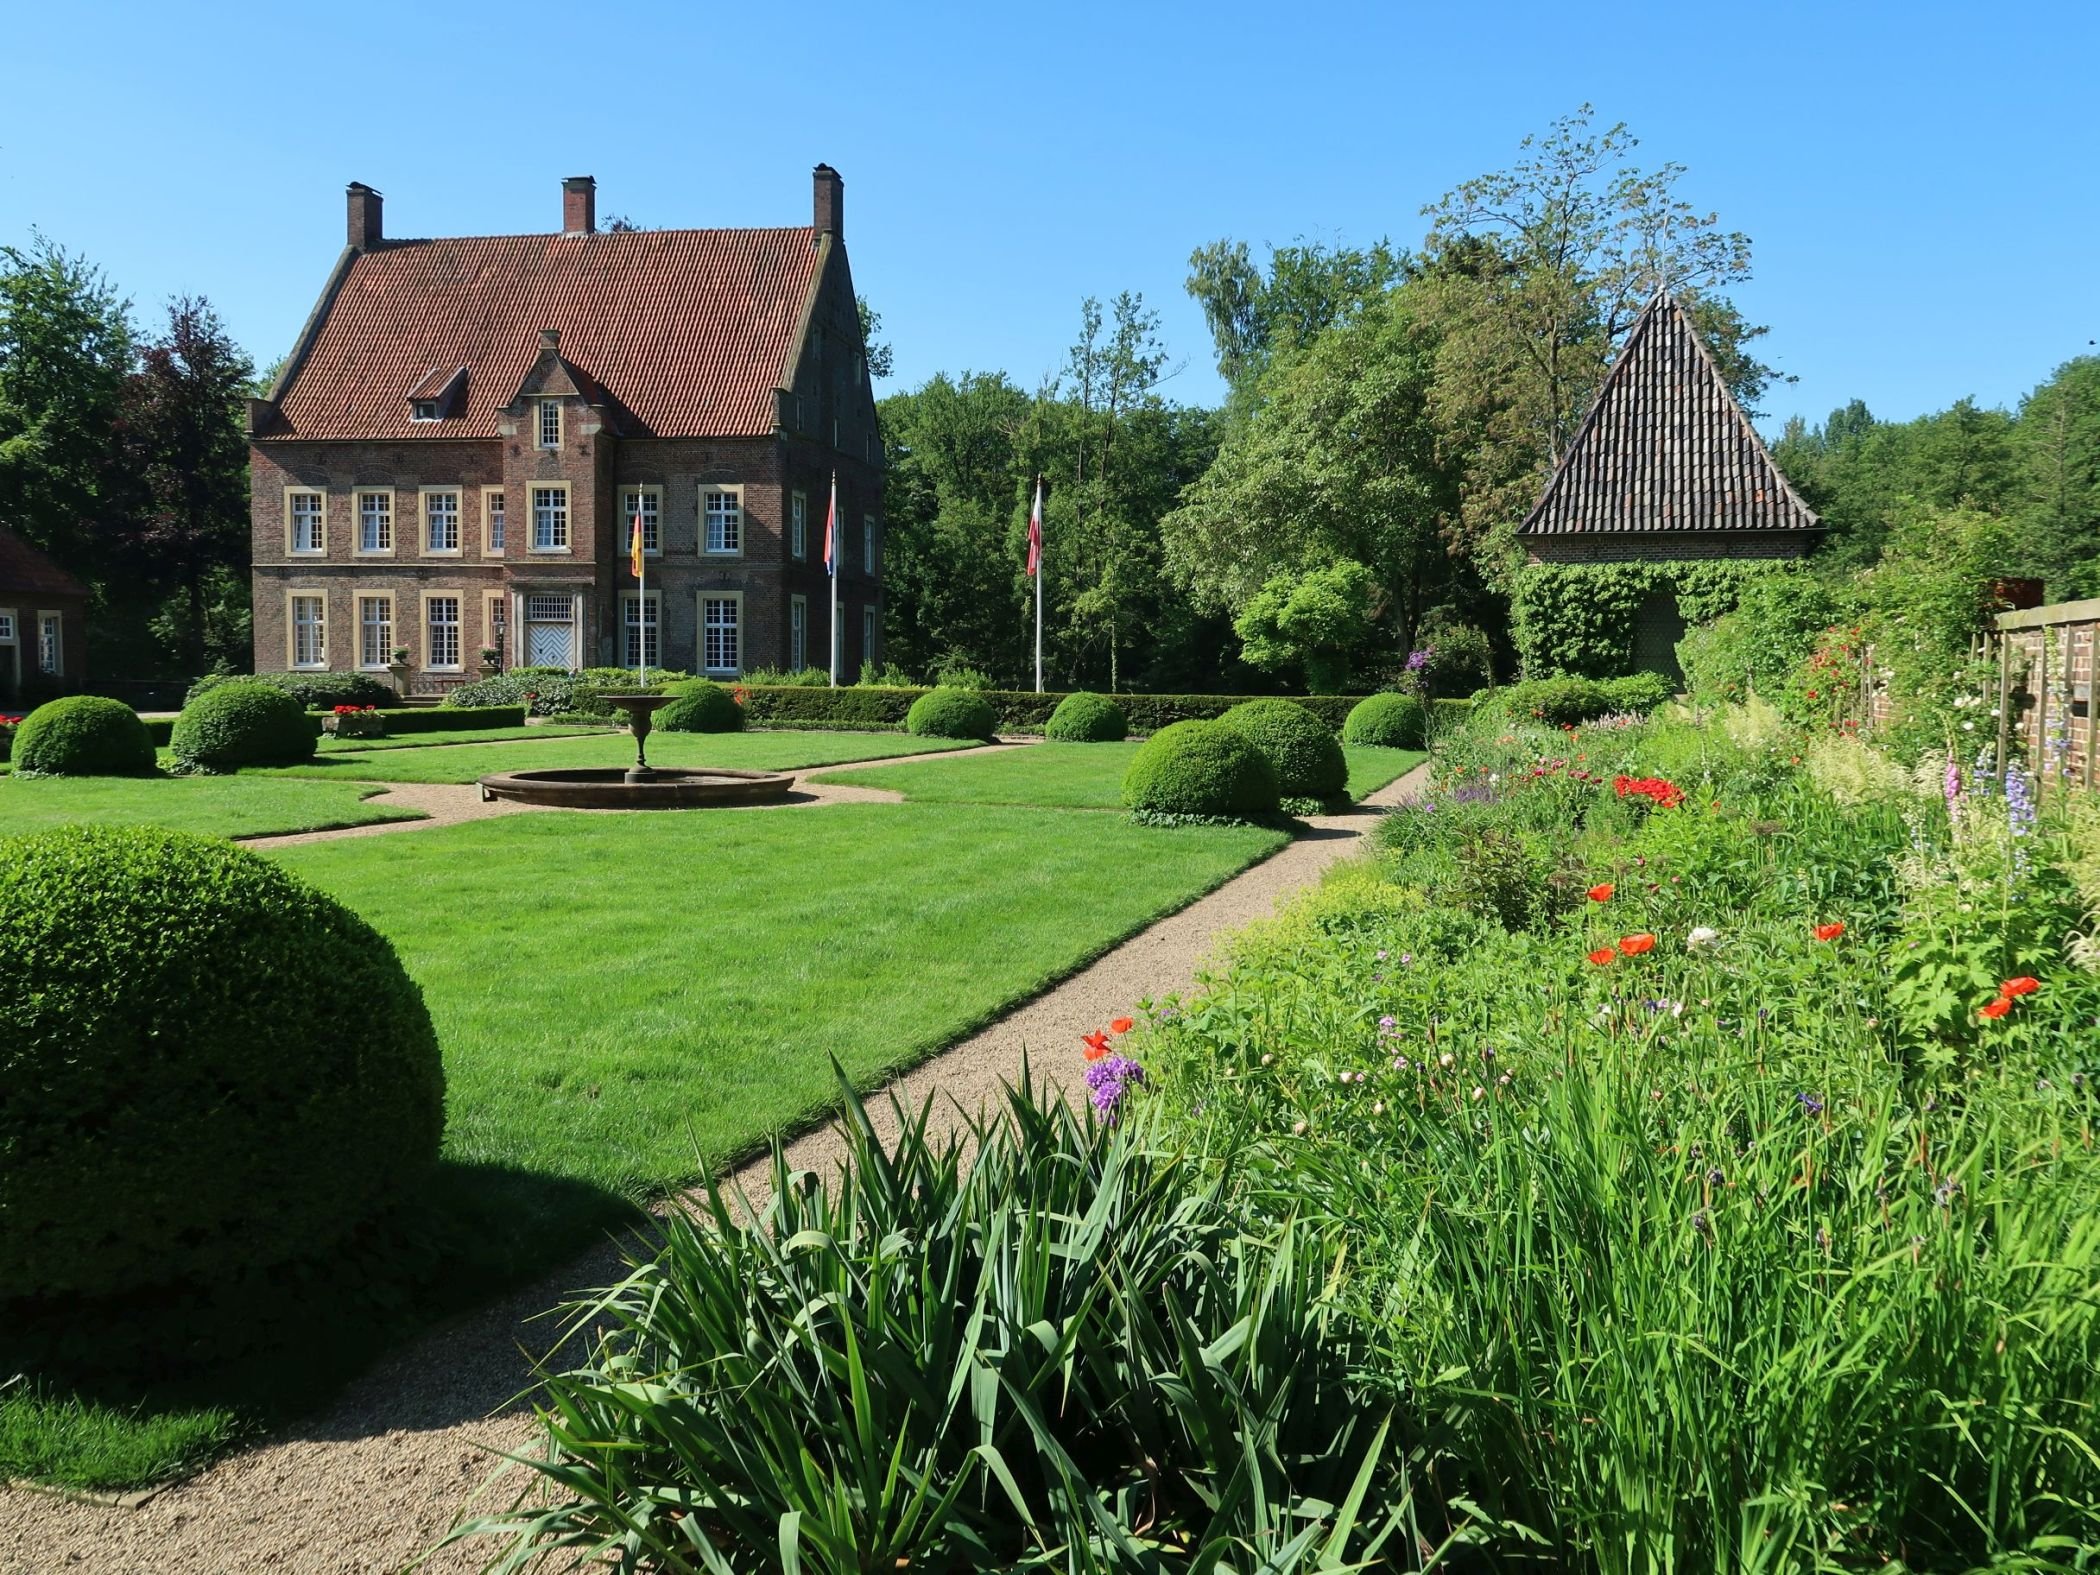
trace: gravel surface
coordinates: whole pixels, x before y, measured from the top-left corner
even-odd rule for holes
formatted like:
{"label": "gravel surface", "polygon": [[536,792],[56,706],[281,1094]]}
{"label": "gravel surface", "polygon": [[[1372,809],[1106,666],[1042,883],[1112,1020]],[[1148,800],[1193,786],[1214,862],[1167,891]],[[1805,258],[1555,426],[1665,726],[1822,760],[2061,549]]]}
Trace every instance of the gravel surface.
{"label": "gravel surface", "polygon": [[[0,1487],[0,1570],[12,1575],[75,1569],[105,1575],[216,1575],[220,1572],[396,1572],[437,1541],[497,1464],[492,1451],[518,1448],[531,1438],[530,1415],[519,1398],[530,1382],[530,1361],[554,1340],[544,1312],[574,1288],[609,1283],[620,1274],[620,1247],[610,1241],[516,1295],[436,1328],[356,1381],[323,1412],[132,1508],[109,1507]],[[1419,767],[1350,814],[1313,820],[1310,832],[1180,912],[1134,936],[1070,979],[899,1079],[892,1087],[909,1109],[936,1095],[949,1120],[997,1098],[1002,1082],[1017,1080],[1025,1050],[1040,1075],[1077,1080],[1078,1038],[1141,999],[1189,989],[1218,938],[1272,912],[1278,901],[1315,882],[1333,862],[1353,851],[1381,807],[1404,801],[1421,779]],[[827,1173],[843,1151],[835,1132],[824,1128],[799,1137],[787,1150],[794,1165]],[[455,1548],[418,1568],[448,1575],[480,1567],[471,1548]],[[756,1196],[770,1163],[747,1165],[737,1178]],[[879,1128],[894,1130],[886,1099],[872,1106]],[[435,791],[473,795],[471,787]]]}

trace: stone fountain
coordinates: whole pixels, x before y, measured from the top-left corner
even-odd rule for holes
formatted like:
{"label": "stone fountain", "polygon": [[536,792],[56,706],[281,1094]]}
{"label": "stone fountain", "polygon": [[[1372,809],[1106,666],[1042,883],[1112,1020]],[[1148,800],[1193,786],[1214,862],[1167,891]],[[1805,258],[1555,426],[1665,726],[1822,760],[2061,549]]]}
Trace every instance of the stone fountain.
{"label": "stone fountain", "polygon": [[645,755],[654,713],[677,697],[660,694],[607,695],[607,701],[625,713],[637,747],[634,766],[551,768],[494,774],[479,779],[483,800],[506,799],[549,807],[584,809],[674,809],[728,806],[781,802],[789,796],[794,778],[782,773],[708,769],[650,767]]}

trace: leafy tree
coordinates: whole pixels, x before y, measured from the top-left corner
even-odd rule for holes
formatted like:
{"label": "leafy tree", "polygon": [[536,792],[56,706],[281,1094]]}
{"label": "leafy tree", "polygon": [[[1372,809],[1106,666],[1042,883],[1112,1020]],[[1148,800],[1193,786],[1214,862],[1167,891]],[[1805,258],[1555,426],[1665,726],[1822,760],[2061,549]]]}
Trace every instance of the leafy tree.
{"label": "leafy tree", "polygon": [[1243,393],[1276,356],[1306,345],[1332,325],[1346,321],[1388,291],[1402,277],[1403,261],[1383,238],[1366,250],[1302,242],[1271,250],[1266,277],[1253,261],[1246,242],[1221,239],[1192,252],[1186,289],[1202,307],[1214,340],[1219,370],[1237,395]]}
{"label": "leafy tree", "polygon": [[882,316],[870,306],[865,297],[856,296],[856,303],[869,375],[872,380],[886,380],[892,375],[894,362],[893,347],[887,342],[877,338],[882,324]]}
{"label": "leafy tree", "polygon": [[1300,575],[1275,577],[1245,605],[1234,625],[1249,663],[1273,672],[1302,668],[1310,693],[1342,693],[1376,638],[1375,622],[1378,588],[1372,572],[1361,563],[1345,560]]}
{"label": "leafy tree", "polygon": [[2048,583],[2052,599],[2076,599],[2100,595],[2100,356],[2086,355],[2066,363],[2022,401],[2012,444],[2019,501],[2016,511],[2022,537],[2032,554],[2031,569]]}

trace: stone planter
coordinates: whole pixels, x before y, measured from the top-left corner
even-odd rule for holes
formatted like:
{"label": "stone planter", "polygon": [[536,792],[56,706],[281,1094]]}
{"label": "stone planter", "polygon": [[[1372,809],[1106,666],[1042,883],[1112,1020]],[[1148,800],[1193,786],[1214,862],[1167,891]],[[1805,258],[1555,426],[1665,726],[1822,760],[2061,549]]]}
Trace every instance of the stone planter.
{"label": "stone planter", "polygon": [[405,700],[409,694],[409,680],[412,667],[407,660],[397,660],[389,664],[388,670],[392,678],[397,695]]}

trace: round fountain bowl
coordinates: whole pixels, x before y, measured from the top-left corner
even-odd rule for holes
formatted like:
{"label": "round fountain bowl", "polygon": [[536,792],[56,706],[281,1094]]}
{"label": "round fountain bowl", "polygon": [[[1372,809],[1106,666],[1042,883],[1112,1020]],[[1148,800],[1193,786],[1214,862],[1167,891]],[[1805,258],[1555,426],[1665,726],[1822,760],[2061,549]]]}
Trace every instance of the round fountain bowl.
{"label": "round fountain bowl", "polygon": [[483,796],[546,806],[576,809],[681,809],[775,803],[787,799],[795,781],[790,775],[769,772],[652,768],[645,780],[633,780],[637,773],[616,766],[599,768],[544,769],[495,774],[479,779]]}

